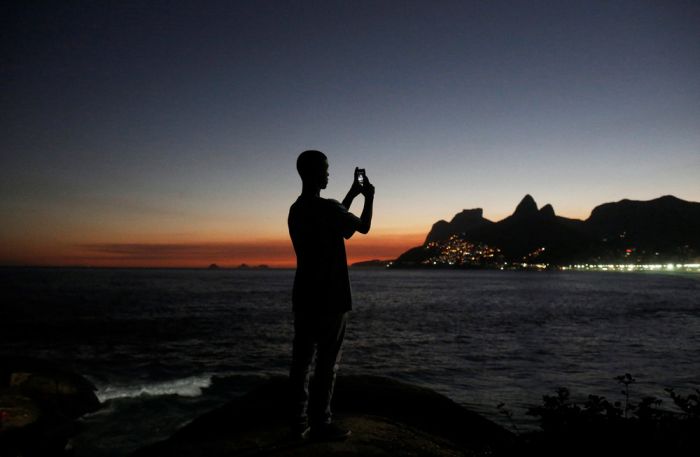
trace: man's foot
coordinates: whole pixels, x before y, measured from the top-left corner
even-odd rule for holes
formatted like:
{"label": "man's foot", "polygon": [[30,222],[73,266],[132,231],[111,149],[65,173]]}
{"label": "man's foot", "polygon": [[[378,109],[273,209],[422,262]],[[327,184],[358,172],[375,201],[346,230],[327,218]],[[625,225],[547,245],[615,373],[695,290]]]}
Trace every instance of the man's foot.
{"label": "man's foot", "polygon": [[308,438],[310,434],[311,429],[308,425],[304,423],[305,424],[296,424],[292,426],[291,435],[292,438],[298,440],[304,440]]}
{"label": "man's foot", "polygon": [[343,441],[350,437],[352,433],[351,430],[342,428],[333,423],[328,424],[322,424],[318,426],[314,426],[311,430],[311,435],[312,439],[322,441]]}

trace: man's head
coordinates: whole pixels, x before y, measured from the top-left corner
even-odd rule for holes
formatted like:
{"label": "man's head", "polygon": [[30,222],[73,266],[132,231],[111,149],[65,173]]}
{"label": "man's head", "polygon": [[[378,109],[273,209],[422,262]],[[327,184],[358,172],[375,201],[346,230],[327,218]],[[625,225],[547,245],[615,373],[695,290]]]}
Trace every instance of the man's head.
{"label": "man's head", "polygon": [[296,164],[297,170],[301,178],[304,185],[312,186],[321,189],[325,189],[328,182],[328,166],[327,157],[322,152],[315,150],[306,150],[299,155]]}

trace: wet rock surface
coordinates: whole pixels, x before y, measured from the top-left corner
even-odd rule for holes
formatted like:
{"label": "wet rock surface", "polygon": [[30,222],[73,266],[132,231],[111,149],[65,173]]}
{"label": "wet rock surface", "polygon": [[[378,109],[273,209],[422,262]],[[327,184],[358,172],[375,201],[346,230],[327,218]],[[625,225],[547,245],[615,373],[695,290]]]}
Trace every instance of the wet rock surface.
{"label": "wet rock surface", "polygon": [[95,394],[95,387],[83,377],[65,368],[53,363],[35,359],[16,357],[1,357],[0,362],[0,455],[7,456],[42,456],[63,455],[71,437],[76,433],[77,428],[75,420],[84,414],[99,409],[100,403]]}
{"label": "wet rock surface", "polygon": [[410,455],[418,456],[499,455],[507,453],[515,441],[515,437],[508,431],[431,390],[380,377],[362,376],[350,376],[338,378],[334,400],[335,419],[338,424],[352,430],[352,436],[345,441],[333,442],[310,439],[302,440],[291,436],[286,415],[287,384],[285,378],[274,378],[246,395],[200,417],[179,431],[169,439],[137,451],[134,456],[172,455],[177,456],[211,455],[250,456],[260,455],[279,456],[314,456],[318,455],[369,456]]}

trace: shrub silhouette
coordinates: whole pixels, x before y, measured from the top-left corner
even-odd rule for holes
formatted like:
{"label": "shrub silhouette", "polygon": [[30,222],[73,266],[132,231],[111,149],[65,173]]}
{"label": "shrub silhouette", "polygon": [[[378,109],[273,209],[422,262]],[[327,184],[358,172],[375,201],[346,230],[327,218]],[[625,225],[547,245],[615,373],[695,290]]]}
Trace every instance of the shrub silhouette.
{"label": "shrub silhouette", "polygon": [[540,431],[520,435],[529,450],[540,455],[590,455],[594,454],[649,455],[700,455],[700,444],[696,438],[700,427],[700,389],[688,395],[677,394],[673,389],[665,389],[680,413],[661,408],[663,401],[657,397],[647,396],[634,403],[630,386],[637,381],[631,374],[626,374],[613,378],[622,385],[623,401],[610,401],[603,396],[589,395],[584,402],[573,401],[570,390],[560,386],[553,395],[544,395],[542,404],[528,409],[527,414],[539,418]]}

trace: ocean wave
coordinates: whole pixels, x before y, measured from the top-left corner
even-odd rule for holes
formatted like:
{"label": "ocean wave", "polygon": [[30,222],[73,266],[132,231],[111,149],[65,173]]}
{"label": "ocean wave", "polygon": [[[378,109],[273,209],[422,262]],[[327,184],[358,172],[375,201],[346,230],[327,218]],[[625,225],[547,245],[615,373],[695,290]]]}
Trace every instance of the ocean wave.
{"label": "ocean wave", "polygon": [[112,399],[133,398],[143,396],[152,396],[175,395],[187,397],[194,397],[202,395],[202,390],[211,386],[212,380],[212,375],[204,375],[144,384],[132,385],[109,385],[98,388],[96,394],[101,403]]}

